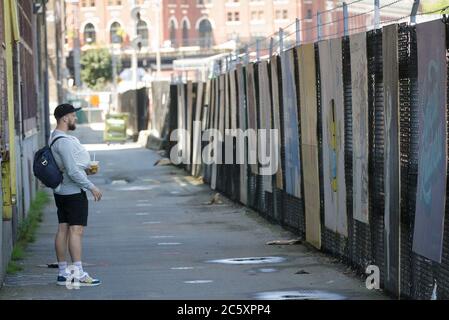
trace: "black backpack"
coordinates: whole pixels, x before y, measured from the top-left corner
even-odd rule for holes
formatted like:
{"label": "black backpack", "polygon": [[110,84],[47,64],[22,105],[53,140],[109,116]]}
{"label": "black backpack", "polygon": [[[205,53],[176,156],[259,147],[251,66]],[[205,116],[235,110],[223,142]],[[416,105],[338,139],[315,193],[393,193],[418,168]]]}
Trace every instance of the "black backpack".
{"label": "black backpack", "polygon": [[34,175],[46,186],[54,189],[62,182],[63,178],[62,173],[57,165],[52,153],[51,148],[55,142],[61,138],[64,138],[64,136],[60,136],[53,140],[50,146],[46,146],[38,150],[34,155],[33,170]]}

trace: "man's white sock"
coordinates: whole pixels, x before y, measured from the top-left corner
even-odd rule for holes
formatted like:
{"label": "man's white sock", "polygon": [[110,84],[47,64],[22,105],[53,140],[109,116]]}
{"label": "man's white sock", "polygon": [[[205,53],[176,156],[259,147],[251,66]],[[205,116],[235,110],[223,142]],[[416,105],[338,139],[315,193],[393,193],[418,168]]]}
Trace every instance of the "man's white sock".
{"label": "man's white sock", "polygon": [[67,262],[65,261],[60,261],[62,262],[58,262],[59,275],[62,276],[66,275],[67,271],[66,272],[67,266]]}
{"label": "man's white sock", "polygon": [[78,268],[80,277],[82,277],[84,273],[82,265],[82,262],[80,261],[76,261],[75,263],[74,261],[74,266],[76,266]]}

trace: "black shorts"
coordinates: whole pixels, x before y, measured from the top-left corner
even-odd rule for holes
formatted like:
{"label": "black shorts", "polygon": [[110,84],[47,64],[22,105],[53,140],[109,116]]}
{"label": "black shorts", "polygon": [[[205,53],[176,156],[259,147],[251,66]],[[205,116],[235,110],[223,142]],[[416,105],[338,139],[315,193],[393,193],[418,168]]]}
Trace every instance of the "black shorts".
{"label": "black shorts", "polygon": [[87,226],[88,210],[88,201],[87,196],[85,190],[80,193],[68,195],[64,195],[54,194],[55,201],[57,208],[58,219],[59,223],[67,223],[70,225],[76,225]]}

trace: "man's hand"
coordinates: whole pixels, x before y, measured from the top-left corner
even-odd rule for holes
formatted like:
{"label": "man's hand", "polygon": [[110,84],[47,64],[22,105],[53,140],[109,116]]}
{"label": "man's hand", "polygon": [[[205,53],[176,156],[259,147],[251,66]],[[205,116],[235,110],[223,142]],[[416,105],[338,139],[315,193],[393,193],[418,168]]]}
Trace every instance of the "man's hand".
{"label": "man's hand", "polygon": [[95,186],[90,190],[93,196],[94,196],[94,200],[96,201],[100,201],[102,196],[102,194],[100,190],[96,187]]}

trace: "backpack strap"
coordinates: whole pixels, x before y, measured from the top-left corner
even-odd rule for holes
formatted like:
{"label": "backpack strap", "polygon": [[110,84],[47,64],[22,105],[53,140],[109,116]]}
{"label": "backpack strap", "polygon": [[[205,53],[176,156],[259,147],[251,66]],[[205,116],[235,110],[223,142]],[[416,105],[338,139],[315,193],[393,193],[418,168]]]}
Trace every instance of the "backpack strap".
{"label": "backpack strap", "polygon": [[58,136],[60,137],[56,137],[52,142],[50,145],[50,149],[56,141],[62,138],[66,138],[63,136]]}

